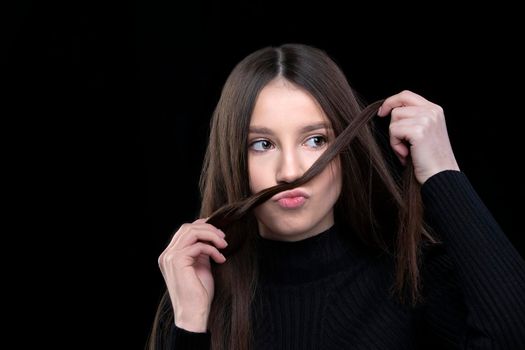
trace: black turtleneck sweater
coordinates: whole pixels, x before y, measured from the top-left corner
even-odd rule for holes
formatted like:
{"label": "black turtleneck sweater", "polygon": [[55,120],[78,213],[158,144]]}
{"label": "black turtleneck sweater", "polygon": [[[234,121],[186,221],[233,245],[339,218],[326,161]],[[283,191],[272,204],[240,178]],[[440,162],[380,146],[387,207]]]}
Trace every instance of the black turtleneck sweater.
{"label": "black turtleneck sweater", "polygon": [[[400,304],[390,293],[394,271],[393,259],[385,255],[368,254],[350,234],[336,225],[313,237],[297,242],[273,241],[259,237],[257,244],[260,261],[260,279],[252,310],[255,349],[521,349],[525,349],[525,263],[506,237],[461,171],[443,171],[428,179],[422,187],[422,196],[427,220],[444,244],[424,250],[422,270],[423,301],[415,307]],[[210,333],[192,333],[174,326],[171,343],[173,349],[210,349]]]}

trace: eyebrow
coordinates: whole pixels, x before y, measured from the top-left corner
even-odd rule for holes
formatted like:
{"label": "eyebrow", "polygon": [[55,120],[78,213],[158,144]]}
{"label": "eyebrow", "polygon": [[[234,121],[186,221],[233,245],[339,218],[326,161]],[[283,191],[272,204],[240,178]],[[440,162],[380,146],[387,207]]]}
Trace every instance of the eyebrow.
{"label": "eyebrow", "polygon": [[[323,122],[322,123],[318,123],[305,126],[300,129],[300,133],[305,133],[316,130],[323,129],[331,129],[327,123]],[[249,132],[252,133],[263,134],[268,135],[272,135],[275,133],[270,129],[265,127],[251,126],[250,125]]]}

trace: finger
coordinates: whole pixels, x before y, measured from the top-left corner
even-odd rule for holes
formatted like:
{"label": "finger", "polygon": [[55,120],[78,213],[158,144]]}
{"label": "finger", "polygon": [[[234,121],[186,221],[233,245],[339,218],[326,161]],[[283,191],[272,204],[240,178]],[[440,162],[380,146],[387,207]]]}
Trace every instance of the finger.
{"label": "finger", "polygon": [[420,119],[430,115],[431,112],[428,109],[428,107],[416,106],[406,106],[404,107],[397,107],[392,109],[390,115],[391,113],[391,122],[394,122],[402,120],[411,119]]}
{"label": "finger", "polygon": [[179,248],[177,249],[182,249],[195,243],[199,241],[206,241],[212,243],[219,248],[225,248],[228,244],[224,238],[219,236],[217,232],[211,231],[206,227],[202,228],[195,228],[191,230],[191,232],[181,237],[173,246]]}
{"label": "finger", "polygon": [[398,122],[397,124],[391,124],[389,129],[390,139],[390,144],[392,148],[396,155],[403,164],[407,163],[405,162],[410,152],[410,140],[408,139],[408,135],[412,126],[407,123]]}
{"label": "finger", "polygon": [[225,236],[224,232],[221,230],[212,225],[207,223],[207,220],[210,218],[208,217],[204,218],[201,218],[194,221],[194,224],[204,224],[205,226],[210,228],[210,229],[215,231],[220,237],[224,238]]}
{"label": "finger", "polygon": [[192,258],[190,263],[189,261],[189,265],[193,265],[194,261],[200,256],[198,255],[204,254],[212,258],[215,262],[220,263],[225,262],[226,260],[225,256],[219,252],[216,248],[210,245],[205,243],[200,242],[190,246],[186,248],[181,251],[184,256]]}
{"label": "finger", "polygon": [[187,223],[182,225],[176,233],[172,238],[166,249],[169,249],[178,243],[181,239],[189,234],[191,234],[192,230],[199,229],[204,230],[208,230],[215,233],[219,238],[225,238],[225,235],[223,231],[218,229],[212,225],[206,223],[202,221],[203,219],[198,219],[193,223],[189,224]]}
{"label": "finger", "polygon": [[420,118],[403,118],[390,122],[389,127],[389,132],[397,135],[403,132],[407,136],[411,133],[405,129],[407,128],[412,128],[416,129],[417,128],[424,127],[428,123]]}
{"label": "finger", "polygon": [[169,244],[167,246],[165,250],[167,250],[169,249],[176,244],[185,233],[191,230],[193,224],[190,224],[186,223],[182,225],[179,228],[172,237]]}
{"label": "finger", "polygon": [[378,111],[378,116],[383,117],[389,114],[393,108],[407,106],[420,106],[432,103],[421,96],[408,90],[405,90],[397,94],[389,97],[385,100],[381,106]]}
{"label": "finger", "polygon": [[409,147],[406,143],[398,140],[390,143],[393,149],[393,150],[397,157],[403,165],[406,165],[406,161],[409,154],[410,154]]}

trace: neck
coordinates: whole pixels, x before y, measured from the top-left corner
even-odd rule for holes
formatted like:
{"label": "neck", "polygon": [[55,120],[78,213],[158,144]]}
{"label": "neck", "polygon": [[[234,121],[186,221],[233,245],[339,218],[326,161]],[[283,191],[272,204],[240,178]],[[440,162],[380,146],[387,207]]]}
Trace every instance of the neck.
{"label": "neck", "polygon": [[264,238],[259,235],[257,239],[257,249],[259,257],[260,282],[279,284],[294,284],[307,282],[319,279],[343,269],[348,263],[348,257],[355,254],[353,247],[355,242],[351,238],[351,232],[345,229],[340,229],[336,224],[315,235],[299,241],[280,241]]}

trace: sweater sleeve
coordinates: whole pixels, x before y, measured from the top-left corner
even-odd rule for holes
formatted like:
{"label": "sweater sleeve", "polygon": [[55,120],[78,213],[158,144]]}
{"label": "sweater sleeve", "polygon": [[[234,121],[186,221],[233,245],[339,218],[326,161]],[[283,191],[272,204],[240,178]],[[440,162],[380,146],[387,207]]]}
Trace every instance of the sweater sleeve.
{"label": "sweater sleeve", "polygon": [[171,338],[168,343],[169,343],[168,349],[179,350],[209,350],[211,342],[211,335],[209,332],[203,333],[199,333],[188,331],[173,325],[171,334]]}
{"label": "sweater sleeve", "polygon": [[[452,294],[445,293],[445,300],[441,300],[442,305],[447,305],[459,317],[464,317],[466,323],[457,331],[462,333],[461,348],[490,349],[525,349],[525,263],[520,255],[512,245],[473,188],[463,172],[448,170],[434,175],[423,184],[421,191],[427,220],[443,242],[451,262],[441,259],[438,265],[445,266],[447,271],[454,271],[448,277],[442,276],[451,286]],[[446,314],[434,308],[436,312],[428,318],[453,317],[451,313]],[[460,305],[452,306],[449,303],[457,303],[457,298],[464,298],[465,311]],[[457,296],[450,299],[450,295]]]}

